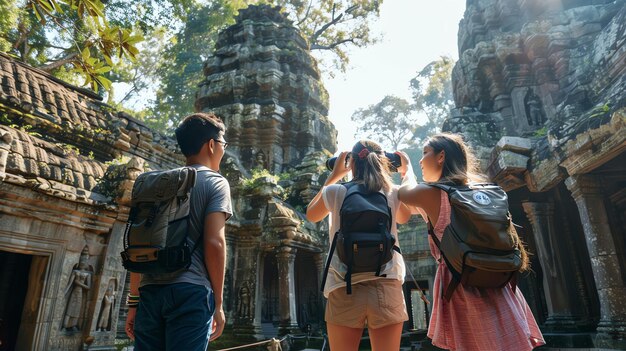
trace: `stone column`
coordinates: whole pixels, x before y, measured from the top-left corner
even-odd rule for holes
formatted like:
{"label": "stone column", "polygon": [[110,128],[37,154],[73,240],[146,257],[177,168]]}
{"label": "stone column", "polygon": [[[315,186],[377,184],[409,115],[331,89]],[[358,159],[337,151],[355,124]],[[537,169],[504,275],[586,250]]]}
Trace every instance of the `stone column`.
{"label": "stone column", "polygon": [[326,263],[326,253],[322,252],[323,253],[314,254],[313,258],[318,272],[317,297],[317,303],[319,307],[317,309],[317,313],[316,317],[321,324],[324,320],[325,308],[325,299],[323,293],[320,291],[322,282],[324,277],[324,271]]}
{"label": "stone column", "polygon": [[232,307],[233,323],[226,326],[233,329],[228,330],[231,337],[238,342],[245,343],[252,342],[262,339],[263,335],[261,330],[260,321],[255,318],[257,315],[256,309],[261,307],[257,297],[259,270],[259,243],[257,238],[242,235],[236,239],[236,246],[232,252],[232,259],[228,261],[233,262],[233,266],[229,269],[230,276],[229,289],[225,285],[225,289],[231,291],[232,295],[229,299]]}
{"label": "stone column", "polygon": [[604,200],[603,189],[600,183],[590,175],[574,175],[567,179],[565,183],[577,204],[589,254],[591,260],[592,268],[600,303],[600,319],[597,330],[599,334],[604,334],[609,341],[613,335],[622,339],[626,338],[626,288],[624,279],[609,222]]}
{"label": "stone column", "polygon": [[295,261],[297,249],[287,246],[282,246],[277,249],[278,278],[279,282],[279,306],[280,324],[279,328],[280,334],[284,334],[298,330],[296,303],[295,282]]}
{"label": "stone column", "polygon": [[313,255],[313,259],[315,264],[316,269],[318,273],[318,286],[317,284],[318,289],[320,289],[323,278],[325,266],[326,260],[325,262],[326,255],[323,253],[317,253]]}
{"label": "stone column", "polygon": [[543,270],[543,283],[548,313],[545,325],[552,331],[575,331],[583,314],[584,303],[573,285],[576,281],[575,269],[580,265],[571,262],[575,259],[573,252],[563,238],[566,234],[559,238],[555,227],[554,208],[554,203],[543,203],[523,202],[523,208],[532,226],[534,239],[536,243],[537,255]]}

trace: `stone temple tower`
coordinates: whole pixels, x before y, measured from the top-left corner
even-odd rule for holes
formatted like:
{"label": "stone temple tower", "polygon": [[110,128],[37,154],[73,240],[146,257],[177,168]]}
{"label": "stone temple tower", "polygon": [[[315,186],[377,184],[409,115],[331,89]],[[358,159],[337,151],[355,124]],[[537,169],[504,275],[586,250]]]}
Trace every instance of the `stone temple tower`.
{"label": "stone temple tower", "polygon": [[336,130],[328,118],[328,95],[320,80],[320,74],[315,59],[310,55],[308,43],[278,7],[251,6],[238,14],[235,24],[220,32],[213,55],[208,58],[204,67],[205,80],[200,84],[195,107],[197,111],[213,111],[223,119],[227,127],[226,139],[229,145],[221,168],[231,185],[235,214],[227,224],[228,257],[224,303],[227,321],[224,337],[218,340],[223,346],[238,345],[287,333],[300,333],[304,330],[316,330],[323,322],[323,305],[319,285],[327,248],[326,224],[313,224],[305,220],[304,208],[320,187],[327,173],[323,162],[336,148]]}
{"label": "stone temple tower", "polygon": [[223,117],[228,129],[227,138],[245,168],[263,167],[277,174],[287,167],[297,165],[308,152],[323,150],[335,151],[336,146],[336,132],[328,117],[328,95],[320,80],[320,74],[315,61],[310,55],[307,42],[289,20],[275,8],[267,6],[252,6],[239,12],[235,24],[220,33],[213,56],[206,61],[204,69],[206,80],[201,84],[196,101],[196,111],[210,110]]}

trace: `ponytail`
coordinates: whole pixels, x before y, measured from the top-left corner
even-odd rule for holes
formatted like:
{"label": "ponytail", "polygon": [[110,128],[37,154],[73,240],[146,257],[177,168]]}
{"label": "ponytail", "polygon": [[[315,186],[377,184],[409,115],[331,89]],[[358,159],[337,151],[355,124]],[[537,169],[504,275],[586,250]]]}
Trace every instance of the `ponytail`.
{"label": "ponytail", "polygon": [[352,157],[354,161],[355,172],[354,173],[355,181],[364,184],[369,192],[376,192],[382,190],[388,193],[392,187],[392,183],[389,171],[389,162],[380,146],[374,142],[369,140],[363,140],[354,145],[352,152]]}

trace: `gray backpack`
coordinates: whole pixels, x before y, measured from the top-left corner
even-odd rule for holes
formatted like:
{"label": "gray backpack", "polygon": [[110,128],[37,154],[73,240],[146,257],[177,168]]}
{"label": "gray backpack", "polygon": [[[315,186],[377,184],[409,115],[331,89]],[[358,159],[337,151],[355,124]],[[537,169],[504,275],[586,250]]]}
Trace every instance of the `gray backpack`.
{"label": "gray backpack", "polygon": [[517,276],[522,264],[519,242],[509,211],[508,197],[505,191],[496,184],[491,183],[466,185],[450,185],[438,183],[427,184],[447,192],[451,208],[450,223],[445,229],[440,242],[437,237],[430,221],[428,231],[439,250],[453,278],[448,286],[442,293],[448,302],[459,284],[479,288],[500,288],[505,286],[510,282],[514,290],[517,284]]}
{"label": "gray backpack", "polygon": [[449,285],[442,293],[445,299],[449,301],[458,284],[479,288],[501,288],[510,283],[513,290],[515,290],[519,271],[522,265],[520,242],[511,219],[506,192],[496,184],[487,183],[468,186],[436,183],[427,184],[447,192],[451,208],[450,224],[445,228],[441,241],[437,237],[429,219],[429,232],[433,241],[439,249],[445,262],[453,277]]}
{"label": "gray backpack", "polygon": [[123,266],[129,271],[139,273],[169,273],[189,268],[191,262],[191,255],[201,240],[196,237],[193,249],[189,245],[187,239],[190,229],[190,208],[191,192],[196,182],[197,170],[192,167],[184,167],[171,170],[146,172],[138,176],[133,187],[130,212],[124,236],[124,250],[121,254]]}

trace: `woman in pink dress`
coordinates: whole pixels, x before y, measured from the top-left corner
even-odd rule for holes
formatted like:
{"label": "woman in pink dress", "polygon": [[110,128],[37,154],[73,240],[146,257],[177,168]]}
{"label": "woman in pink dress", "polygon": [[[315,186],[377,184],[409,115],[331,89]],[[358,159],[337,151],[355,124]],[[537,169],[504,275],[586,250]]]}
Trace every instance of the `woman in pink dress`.
{"label": "woman in pink dress", "polygon": [[[427,335],[435,346],[449,350],[468,351],[526,351],[545,344],[544,340],[530,309],[520,290],[507,287],[495,289],[477,289],[459,284],[448,303],[442,296],[442,289],[448,286],[452,278],[452,274],[441,259],[439,250],[429,236],[431,254],[439,261],[433,285],[433,305],[430,323]],[[424,182],[453,182],[457,184],[466,184],[484,179],[476,170],[476,164],[474,156],[459,135],[443,133],[429,138],[424,145],[422,158],[420,161]],[[422,184],[416,185],[413,177],[405,176],[399,195],[400,201],[418,208],[426,220],[432,219],[435,235],[441,240],[445,228],[450,222],[450,213],[451,209],[447,193],[437,188]],[[408,173],[412,172],[409,158],[404,153],[402,163]],[[528,260],[526,252],[522,248],[523,270],[528,269]]]}

